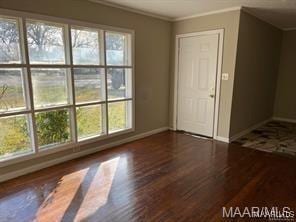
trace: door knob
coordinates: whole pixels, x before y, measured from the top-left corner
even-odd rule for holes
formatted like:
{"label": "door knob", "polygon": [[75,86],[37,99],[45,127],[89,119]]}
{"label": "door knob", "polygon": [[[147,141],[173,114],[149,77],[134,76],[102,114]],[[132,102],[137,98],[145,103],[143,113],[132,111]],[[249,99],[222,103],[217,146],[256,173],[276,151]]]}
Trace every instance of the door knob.
{"label": "door knob", "polygon": [[216,97],[215,96],[215,89],[216,88],[212,87],[210,89],[210,95],[208,95],[212,98]]}

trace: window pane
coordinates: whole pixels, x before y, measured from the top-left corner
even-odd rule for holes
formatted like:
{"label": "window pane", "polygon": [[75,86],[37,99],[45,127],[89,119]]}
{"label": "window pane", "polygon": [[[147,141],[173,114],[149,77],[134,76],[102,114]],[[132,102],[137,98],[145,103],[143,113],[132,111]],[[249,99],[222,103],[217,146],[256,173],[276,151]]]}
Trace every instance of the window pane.
{"label": "window pane", "polygon": [[28,119],[28,116],[24,115],[19,115],[17,116],[0,118],[0,159],[8,158],[10,157],[32,152],[32,148],[30,138],[30,131]]}
{"label": "window pane", "polygon": [[77,122],[78,132],[78,138],[81,139],[96,136],[102,134],[102,128],[103,130],[102,123],[102,116],[101,105],[94,105],[96,106],[92,106],[80,107],[76,109]]}
{"label": "window pane", "polygon": [[29,21],[31,22],[27,22],[27,34],[30,62],[34,64],[56,64],[65,63],[64,37],[63,34],[63,27],[39,22]]}
{"label": "window pane", "polygon": [[0,63],[6,63],[4,64],[11,63],[20,63],[21,61],[21,57],[19,39],[19,33],[18,24],[17,20],[13,19],[2,19],[1,17],[0,22]]}
{"label": "window pane", "polygon": [[129,101],[122,101],[124,102],[119,102],[109,103],[108,106],[108,112],[109,128],[109,132],[114,132],[126,129],[131,128],[131,102]]}
{"label": "window pane", "polygon": [[41,148],[47,148],[50,146],[58,145],[63,143],[68,142],[71,140],[70,129],[69,110],[65,109],[61,110],[44,112],[41,112],[36,114],[36,121],[37,129],[38,143]]}
{"label": "window pane", "polygon": [[131,69],[110,68],[109,68],[107,73],[108,79],[108,99],[110,100],[114,99],[131,98],[131,88],[132,90],[131,81]]}
{"label": "window pane", "polygon": [[22,69],[0,69],[0,112],[10,111],[18,109],[24,109],[26,106],[24,93],[23,76]]}
{"label": "window pane", "polygon": [[44,107],[48,107],[58,105],[64,105],[69,103],[68,90],[68,86],[67,82],[69,78],[68,77],[68,69],[41,69],[35,68],[31,70],[31,74],[33,87],[34,101],[35,107],[39,108]]}
{"label": "window pane", "polygon": [[131,49],[130,38],[131,38],[129,34],[125,34],[109,32],[106,32],[106,39],[107,61],[107,65],[131,65]]}
{"label": "window pane", "polygon": [[75,68],[74,70],[75,88],[75,92],[76,102],[79,103],[96,101],[100,101],[104,99],[104,93],[105,95],[104,88],[104,69],[96,68]]}
{"label": "window pane", "polygon": [[84,64],[99,65],[100,63],[99,42],[99,35],[98,31],[84,29],[80,29],[73,28],[71,31],[72,44],[73,62],[75,65],[80,64],[80,65]]}

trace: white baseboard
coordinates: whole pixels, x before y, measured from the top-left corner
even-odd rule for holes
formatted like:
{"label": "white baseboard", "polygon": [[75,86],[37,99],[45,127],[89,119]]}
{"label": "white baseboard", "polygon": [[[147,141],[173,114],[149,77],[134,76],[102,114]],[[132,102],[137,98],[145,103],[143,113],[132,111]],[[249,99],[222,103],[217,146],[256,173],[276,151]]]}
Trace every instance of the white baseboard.
{"label": "white baseboard", "polygon": [[94,153],[100,151],[114,147],[120,145],[136,140],[143,138],[165,131],[169,129],[169,127],[161,127],[163,128],[154,129],[154,130],[143,133],[130,137],[114,142],[97,147],[87,149],[80,152],[74,153],[70,155],[38,164],[25,168],[5,174],[1,175],[0,180],[0,182],[2,182],[27,174],[46,168],[60,163],[74,159]]}
{"label": "white baseboard", "polygon": [[296,119],[283,118],[279,117],[273,117],[272,119],[276,121],[288,122],[292,123],[296,123]]}
{"label": "white baseboard", "polygon": [[218,136],[216,136],[215,140],[227,143],[229,143],[229,138]]}
{"label": "white baseboard", "polygon": [[247,129],[244,130],[239,133],[238,133],[231,137],[230,138],[229,142],[232,142],[249,133],[257,128],[258,128],[263,125],[272,120],[274,118],[270,118],[266,120],[252,126]]}

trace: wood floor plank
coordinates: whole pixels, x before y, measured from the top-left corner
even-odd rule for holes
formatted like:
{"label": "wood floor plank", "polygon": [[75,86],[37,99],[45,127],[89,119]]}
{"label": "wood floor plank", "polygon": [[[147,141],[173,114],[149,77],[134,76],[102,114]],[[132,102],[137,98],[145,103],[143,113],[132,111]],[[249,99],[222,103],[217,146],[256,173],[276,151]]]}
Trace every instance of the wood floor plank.
{"label": "wood floor plank", "polygon": [[230,144],[209,140],[205,140],[182,134],[168,131],[78,159],[70,161],[21,177],[0,184],[0,221],[110,221],[114,222],[137,221],[223,221],[222,214],[222,207],[287,206],[296,210],[296,160]]}

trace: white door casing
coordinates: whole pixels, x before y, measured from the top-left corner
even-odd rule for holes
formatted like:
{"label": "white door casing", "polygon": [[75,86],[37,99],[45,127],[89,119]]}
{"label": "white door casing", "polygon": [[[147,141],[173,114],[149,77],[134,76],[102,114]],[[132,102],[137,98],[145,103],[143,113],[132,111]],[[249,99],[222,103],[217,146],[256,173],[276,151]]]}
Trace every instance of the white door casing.
{"label": "white door casing", "polygon": [[177,129],[210,137],[214,136],[215,105],[217,89],[216,85],[217,83],[218,60],[219,44],[219,33],[213,33],[209,34],[199,35],[179,38],[178,67],[178,78],[177,109]]}

